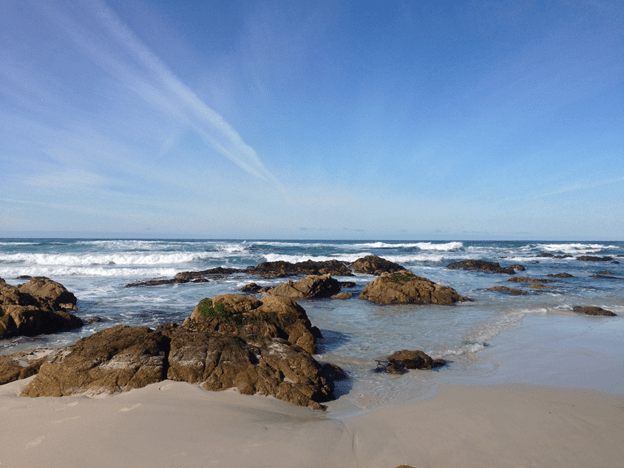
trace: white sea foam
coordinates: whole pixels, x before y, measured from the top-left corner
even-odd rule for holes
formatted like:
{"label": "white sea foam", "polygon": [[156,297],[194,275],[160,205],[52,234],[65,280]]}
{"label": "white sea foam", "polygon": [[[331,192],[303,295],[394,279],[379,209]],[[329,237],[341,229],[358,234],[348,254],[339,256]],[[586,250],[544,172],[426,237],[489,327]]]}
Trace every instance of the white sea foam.
{"label": "white sea foam", "polygon": [[353,254],[341,254],[333,256],[298,255],[280,254],[265,254],[264,257],[267,262],[280,261],[284,261],[294,263],[304,262],[309,260],[316,261],[324,261],[337,260],[350,263],[367,255],[372,255],[369,253],[357,253]]}
{"label": "white sea foam", "polygon": [[569,243],[571,244],[538,244],[535,246],[548,252],[561,252],[565,254],[582,254],[597,253],[606,249],[617,248],[617,246],[600,244]]}
{"label": "white sea foam", "polygon": [[161,265],[184,264],[199,260],[224,256],[214,252],[168,252],[148,253],[127,252],[121,253],[101,254],[97,253],[75,254],[20,253],[16,254],[6,254],[0,255],[0,262],[7,263],[19,263],[31,265],[55,265],[78,266],[101,265]]}
{"label": "white sea foam", "polygon": [[457,251],[463,248],[463,242],[436,243],[430,242],[400,243],[372,242],[374,243],[366,243],[354,244],[353,246],[357,248],[376,249],[410,249],[417,248],[421,250],[446,251]]}
{"label": "white sea foam", "polygon": [[91,267],[71,266],[64,265],[54,266],[0,266],[0,278],[13,278],[24,275],[33,276],[43,276],[47,277],[70,276],[101,277],[115,278],[116,277],[131,278],[136,277],[149,278],[172,277],[181,270],[173,268],[122,268],[100,267],[95,266]]}

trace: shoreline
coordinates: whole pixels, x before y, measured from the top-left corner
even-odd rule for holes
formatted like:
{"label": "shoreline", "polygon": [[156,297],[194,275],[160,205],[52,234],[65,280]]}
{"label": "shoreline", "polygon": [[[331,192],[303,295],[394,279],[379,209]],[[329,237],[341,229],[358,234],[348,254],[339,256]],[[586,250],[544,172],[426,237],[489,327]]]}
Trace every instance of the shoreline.
{"label": "shoreline", "polygon": [[355,413],[340,413],[345,401],[330,402],[326,413],[298,407],[273,398],[241,395],[234,391],[208,392],[190,384],[166,381],[109,397],[22,398],[17,396],[29,379],[0,386],[0,416],[3,422],[0,456],[1,467],[25,466],[34,467],[63,466],[69,468],[82,466],[157,467],[249,466],[262,467],[353,467],[394,468],[402,464],[420,468],[504,466],[515,467],[615,467],[624,457],[624,371],[615,345],[624,323],[621,318],[607,319],[551,314],[535,314],[525,317],[521,324],[493,338],[489,347],[479,353],[478,359],[492,363],[488,368],[495,370],[479,375],[442,375],[431,392],[415,399]]}

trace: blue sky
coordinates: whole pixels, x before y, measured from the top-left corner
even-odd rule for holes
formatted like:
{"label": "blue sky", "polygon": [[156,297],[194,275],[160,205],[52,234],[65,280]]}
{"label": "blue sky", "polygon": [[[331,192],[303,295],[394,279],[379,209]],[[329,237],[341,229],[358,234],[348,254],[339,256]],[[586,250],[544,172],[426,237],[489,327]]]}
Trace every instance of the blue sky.
{"label": "blue sky", "polygon": [[624,4],[619,1],[377,1],[226,1],[104,0],[53,1],[3,0],[0,4],[0,236],[26,235],[233,238],[421,239],[624,239]]}

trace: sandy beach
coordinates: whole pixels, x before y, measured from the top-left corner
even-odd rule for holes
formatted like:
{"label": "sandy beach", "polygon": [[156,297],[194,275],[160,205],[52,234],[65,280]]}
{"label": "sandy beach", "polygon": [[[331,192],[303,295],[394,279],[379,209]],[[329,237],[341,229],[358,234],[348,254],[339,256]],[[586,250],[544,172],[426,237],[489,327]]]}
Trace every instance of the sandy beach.
{"label": "sandy beach", "polygon": [[[28,380],[19,381],[0,387],[0,417],[2,421],[0,467],[209,467],[356,467],[393,468],[402,464],[418,467],[618,467],[624,457],[624,398],[622,391],[622,366],[616,350],[618,333],[604,333],[611,328],[607,322],[575,317],[545,315],[527,318],[523,324],[496,338],[487,358],[497,363],[498,369],[490,375],[463,379],[469,384],[441,383],[431,398],[396,404],[357,414],[345,412],[342,400],[330,403],[326,413],[297,407],[272,398],[240,395],[234,391],[208,392],[189,384],[167,381],[111,397],[22,398],[17,396]],[[545,320],[552,325],[546,342],[540,334]],[[570,355],[571,343],[578,344],[576,355]],[[570,326],[570,319],[579,326]]]}
{"label": "sandy beach", "polygon": [[519,467],[617,467],[624,456],[624,398],[599,392],[524,385],[480,386],[443,385],[434,397],[426,400],[392,406],[350,418],[334,419],[330,414],[296,407],[271,398],[242,396],[232,392],[210,393],[188,384],[167,381],[120,395],[99,399],[80,397],[26,399],[16,396],[23,382],[7,385],[1,388],[2,447],[0,461],[2,467],[202,467],[206,466],[301,467],[395,467],[403,463],[418,467],[471,467],[496,466]]}

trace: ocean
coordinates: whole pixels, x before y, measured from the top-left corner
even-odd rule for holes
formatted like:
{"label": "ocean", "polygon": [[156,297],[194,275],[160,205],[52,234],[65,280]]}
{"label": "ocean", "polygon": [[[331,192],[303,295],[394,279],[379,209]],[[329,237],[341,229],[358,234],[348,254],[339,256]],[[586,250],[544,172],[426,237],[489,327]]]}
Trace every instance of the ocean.
{"label": "ocean", "polygon": [[[350,263],[367,255],[376,255],[400,264],[418,275],[452,288],[473,300],[452,306],[420,305],[377,305],[358,298],[358,293],[375,277],[361,274],[336,279],[355,282],[354,296],[349,300],[321,299],[298,301],[323,334],[316,359],[340,365],[352,377],[337,387],[338,396],[358,408],[367,409],[426,396],[441,382],[496,375],[499,364],[489,348],[513,347],[509,339],[514,329],[532,318],[551,323],[559,329],[568,327],[575,333],[598,325],[624,341],[624,242],[478,241],[442,241],[178,240],[0,239],[0,277],[12,285],[27,281],[20,276],[45,276],[61,283],[78,298],[77,315],[84,320],[95,317],[102,319],[78,330],[51,335],[0,340],[0,355],[37,347],[65,347],[90,334],[118,324],[155,327],[163,323],[182,323],[201,299],[225,293],[238,293],[241,287],[252,282],[262,285],[277,285],[287,280],[256,278],[243,273],[244,268],[266,261],[338,260]],[[420,349],[434,357],[449,360],[447,366],[434,371],[411,372],[402,376],[374,373],[377,361],[400,349]],[[448,269],[448,263],[469,259],[494,261],[506,266],[519,263],[527,269],[514,275],[557,280],[543,289],[534,289],[523,283],[509,283],[510,275]],[[126,284],[155,279],[168,279],[183,271],[203,270],[220,266],[241,269],[241,273],[203,283],[190,283],[126,288]],[[571,314],[573,306],[599,306],[617,313],[618,317],[588,317]],[[514,296],[487,289],[495,286],[506,286],[526,291],[528,295]],[[581,261],[578,256],[611,257],[609,261]],[[569,273],[570,278],[550,278],[548,274]],[[549,341],[546,331],[539,339]]]}

